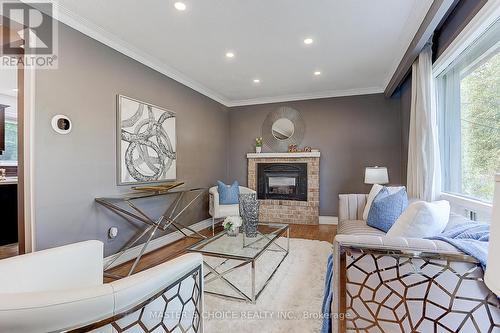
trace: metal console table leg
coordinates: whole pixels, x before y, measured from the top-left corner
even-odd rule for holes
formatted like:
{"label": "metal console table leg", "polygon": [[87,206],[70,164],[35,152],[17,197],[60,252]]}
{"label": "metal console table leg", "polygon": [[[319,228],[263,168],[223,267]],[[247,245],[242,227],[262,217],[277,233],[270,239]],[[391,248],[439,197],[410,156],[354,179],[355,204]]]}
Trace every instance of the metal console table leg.
{"label": "metal console table leg", "polygon": [[[172,228],[180,232],[186,237],[190,237],[200,239],[205,239],[206,237],[190,227],[177,222],[180,216],[190,208],[202,195],[206,189],[194,189],[190,190],[156,193],[144,193],[142,196],[140,192],[122,196],[123,198],[118,197],[104,198],[96,198],[95,201],[129,222],[133,223],[139,221],[146,224],[146,228],[132,238],[108,264],[104,268],[105,276],[116,278],[120,278],[120,276],[106,272],[121,256],[135,245],[141,239],[146,235],[149,234],[147,238],[127,275],[128,277],[133,273],[158,229],[165,232],[168,228]],[[155,221],[136,205],[132,202],[135,200],[163,195],[176,194],[178,195],[161,216]],[[190,201],[183,206],[180,205],[184,197],[185,193],[199,191]],[[127,210],[119,205],[124,203],[132,210]],[[187,234],[183,229],[189,230],[192,234]]]}

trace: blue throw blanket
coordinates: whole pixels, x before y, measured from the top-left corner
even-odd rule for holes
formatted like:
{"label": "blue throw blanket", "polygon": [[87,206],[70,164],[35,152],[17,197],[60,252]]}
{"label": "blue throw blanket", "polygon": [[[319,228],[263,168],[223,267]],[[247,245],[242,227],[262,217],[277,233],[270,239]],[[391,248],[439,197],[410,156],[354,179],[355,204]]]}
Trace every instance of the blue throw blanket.
{"label": "blue throw blanket", "polygon": [[332,330],[331,301],[332,303],[333,293],[331,283],[333,275],[333,254],[331,254],[328,259],[327,264],[327,270],[326,274],[325,281],[324,297],[322,307],[323,322],[322,326],[321,333],[330,333]]}
{"label": "blue throw blanket", "polygon": [[488,224],[471,222],[458,225],[439,235],[433,237],[429,237],[429,239],[440,240],[444,241],[454,246],[465,253],[475,258],[480,262],[484,269],[487,264],[488,245],[489,239],[490,229]]}

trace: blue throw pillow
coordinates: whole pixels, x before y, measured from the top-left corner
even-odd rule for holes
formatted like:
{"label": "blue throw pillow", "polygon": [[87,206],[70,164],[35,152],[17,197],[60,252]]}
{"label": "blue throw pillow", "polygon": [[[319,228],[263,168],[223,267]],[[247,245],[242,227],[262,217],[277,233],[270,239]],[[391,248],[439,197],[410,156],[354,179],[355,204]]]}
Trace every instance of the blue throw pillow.
{"label": "blue throw pillow", "polygon": [[234,204],[238,204],[239,202],[239,185],[238,181],[233,181],[235,182],[231,185],[227,185],[220,181],[217,182],[219,197],[219,204],[223,205]]}
{"label": "blue throw pillow", "polygon": [[367,225],[378,229],[387,232],[392,226],[406,208],[408,205],[408,199],[405,187],[404,188],[392,194],[385,186],[375,198],[368,214]]}

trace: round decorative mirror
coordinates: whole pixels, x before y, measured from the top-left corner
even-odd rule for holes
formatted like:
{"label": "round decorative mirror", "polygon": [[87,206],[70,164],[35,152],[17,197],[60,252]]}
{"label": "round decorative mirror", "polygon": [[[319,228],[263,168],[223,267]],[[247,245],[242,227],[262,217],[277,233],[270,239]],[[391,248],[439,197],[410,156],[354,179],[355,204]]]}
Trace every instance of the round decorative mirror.
{"label": "round decorative mirror", "polygon": [[288,151],[288,145],[299,145],[302,141],[305,130],[305,124],[299,111],[290,107],[281,107],[269,113],[263,123],[262,128],[262,135],[265,144],[275,152],[284,152]]}
{"label": "round decorative mirror", "polygon": [[272,133],[274,137],[278,140],[286,140],[293,136],[294,132],[294,125],[292,121],[288,119],[284,118],[280,118],[273,123],[272,128]]}

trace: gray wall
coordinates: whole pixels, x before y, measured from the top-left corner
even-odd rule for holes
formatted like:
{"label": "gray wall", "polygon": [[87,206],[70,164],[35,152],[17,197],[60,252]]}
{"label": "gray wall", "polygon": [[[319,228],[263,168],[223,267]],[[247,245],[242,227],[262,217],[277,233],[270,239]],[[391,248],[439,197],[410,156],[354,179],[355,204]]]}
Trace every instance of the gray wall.
{"label": "gray wall", "polygon": [[242,185],[247,183],[247,166],[246,153],[254,150],[254,138],[261,135],[261,126],[268,113],[284,105],[290,106],[302,112],[306,127],[305,136],[301,146],[310,146],[321,150],[320,170],[320,214],[326,216],[337,216],[338,193],[367,193],[371,187],[363,183],[364,167],[373,165],[388,166],[391,184],[401,184],[401,125],[399,96],[387,100],[382,94],[369,95],[333,98],[230,108],[229,117],[229,140],[230,144],[229,165],[229,180],[237,179]]}
{"label": "gray wall", "polygon": [[[41,249],[87,239],[99,239],[105,242],[106,255],[115,252],[141,226],[131,225],[110,214],[93,202],[94,198],[128,191],[128,187],[116,187],[115,163],[115,132],[116,94],[123,94],[177,111],[178,157],[178,179],[187,182],[187,186],[210,186],[216,179],[237,180],[246,185],[246,152],[253,150],[254,137],[261,135],[260,128],[267,113],[281,105],[291,105],[303,113],[307,128],[303,144],[318,148],[322,151],[321,166],[321,215],[337,215],[337,194],[343,192],[367,192],[370,188],[362,182],[364,167],[368,165],[385,165],[389,167],[391,183],[405,183],[407,158],[411,82],[408,78],[392,100],[379,95],[358,96],[233,108],[229,109],[214,101],[61,24],[59,31],[59,69],[38,71],[36,76],[35,163],[35,220],[36,248]],[[434,38],[436,57],[442,52],[487,0],[462,0],[436,33]],[[73,132],[66,136],[57,135],[50,128],[50,118],[58,113],[67,114],[74,122]],[[195,223],[207,217],[207,202],[205,197],[196,208],[182,220],[186,223]],[[106,233],[110,226],[119,226],[120,236],[112,241],[107,240]],[[164,204],[147,207],[155,215]]]}
{"label": "gray wall", "polygon": [[[218,179],[229,181],[236,179],[246,185],[246,153],[253,150],[254,137],[260,136],[261,125],[267,113],[282,105],[289,105],[301,111],[306,123],[306,133],[302,146],[308,145],[321,149],[321,215],[337,215],[337,193],[367,192],[370,186],[362,184],[364,167],[370,165],[383,165],[389,168],[391,184],[406,183],[406,174],[411,83],[408,78],[392,99],[386,99],[381,95],[369,95],[231,108],[229,113],[227,108],[196,92],[101,44],[60,23],[59,34],[59,69],[38,71],[36,78],[35,157],[35,218],[36,248],[41,249],[88,239],[99,239],[105,242],[106,255],[115,252],[142,226],[128,224],[94,203],[94,198],[129,191],[128,187],[116,187],[115,135],[116,95],[123,94],[177,111],[178,179],[187,182],[187,186],[210,186]],[[487,0],[461,0],[437,32],[434,39],[436,57],[442,52]],[[57,135],[50,129],[50,118],[59,113],[68,115],[74,122],[73,132],[66,136]],[[181,222],[194,223],[207,217],[207,202],[206,197]],[[120,232],[118,239],[109,242],[106,235],[109,226],[119,226]],[[159,215],[167,200],[162,198],[160,205],[143,205],[154,215]]]}
{"label": "gray wall", "polygon": [[[116,187],[116,148],[115,140],[116,94],[122,94],[168,108],[177,112],[177,177],[189,186],[209,186],[219,179],[227,179],[227,130],[229,126],[227,110],[224,106],[160,74],[60,23],[59,34],[59,70],[39,70],[36,75],[35,164],[35,220],[36,248],[41,249],[88,239],[98,239],[104,241],[106,254],[114,252],[127,241],[138,228],[111,214],[94,203],[94,198],[129,191],[129,187]],[[57,114],[66,114],[73,120],[74,129],[69,135],[58,135],[50,127],[50,119]],[[195,211],[186,217],[183,222],[194,223],[207,218],[207,204],[205,198]],[[113,225],[119,227],[119,237],[112,241],[107,240],[107,229]]]}

